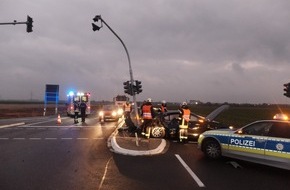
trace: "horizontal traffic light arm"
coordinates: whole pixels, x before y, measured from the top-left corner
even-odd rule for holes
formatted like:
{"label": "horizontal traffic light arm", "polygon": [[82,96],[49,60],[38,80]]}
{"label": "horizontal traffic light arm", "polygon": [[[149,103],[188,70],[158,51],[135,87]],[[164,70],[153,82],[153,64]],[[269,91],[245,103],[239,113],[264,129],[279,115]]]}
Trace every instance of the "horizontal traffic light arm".
{"label": "horizontal traffic light arm", "polygon": [[17,22],[15,19],[13,22],[1,23],[0,24],[1,25],[11,25],[22,24],[26,24],[27,26],[27,30],[25,31],[30,32],[34,31],[32,30],[33,24],[32,26],[33,20],[30,16],[27,16],[27,21],[25,22]]}

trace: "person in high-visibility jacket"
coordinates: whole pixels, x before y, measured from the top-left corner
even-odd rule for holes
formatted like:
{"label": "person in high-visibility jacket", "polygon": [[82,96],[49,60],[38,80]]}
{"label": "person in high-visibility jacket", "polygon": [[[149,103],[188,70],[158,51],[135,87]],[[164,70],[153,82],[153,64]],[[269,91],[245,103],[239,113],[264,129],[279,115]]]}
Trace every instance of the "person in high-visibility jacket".
{"label": "person in high-visibility jacket", "polygon": [[147,127],[151,125],[154,117],[155,117],[154,110],[152,103],[151,97],[150,99],[149,97],[144,105],[142,105],[142,111],[141,115],[143,120],[143,122],[140,127],[141,129],[141,134],[147,136],[149,139],[150,134],[147,134],[146,131]]}
{"label": "person in high-visibility jacket", "polygon": [[178,117],[179,121],[179,128],[182,129],[188,129],[188,125],[190,118],[190,114],[191,112],[186,102],[183,102],[180,107],[179,110],[179,119]]}
{"label": "person in high-visibility jacket", "polygon": [[130,116],[131,110],[132,112],[132,107],[130,103],[127,101],[124,105],[123,107],[124,113],[125,118],[129,118]]}
{"label": "person in high-visibility jacket", "polygon": [[165,100],[163,100],[161,104],[160,110],[162,114],[163,113],[167,112],[167,105]]}

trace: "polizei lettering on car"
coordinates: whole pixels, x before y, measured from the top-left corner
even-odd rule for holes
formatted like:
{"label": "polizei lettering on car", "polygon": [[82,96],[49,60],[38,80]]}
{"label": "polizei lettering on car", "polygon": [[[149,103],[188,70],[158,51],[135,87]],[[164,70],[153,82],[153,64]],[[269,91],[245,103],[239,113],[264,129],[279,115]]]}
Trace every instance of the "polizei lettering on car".
{"label": "polizei lettering on car", "polygon": [[230,138],[230,142],[231,146],[232,144],[236,145],[243,146],[255,147],[255,141],[251,140],[238,139],[232,138],[231,140]]}

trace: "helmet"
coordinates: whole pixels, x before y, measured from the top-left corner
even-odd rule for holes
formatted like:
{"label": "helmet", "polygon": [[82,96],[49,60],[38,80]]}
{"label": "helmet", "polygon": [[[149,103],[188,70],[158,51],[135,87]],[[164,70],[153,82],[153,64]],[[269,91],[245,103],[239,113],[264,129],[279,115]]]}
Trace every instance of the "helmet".
{"label": "helmet", "polygon": [[182,106],[186,106],[187,104],[188,103],[184,102],[180,105]]}
{"label": "helmet", "polygon": [[150,97],[149,99],[148,97],[147,102],[150,102],[151,104],[152,101]]}
{"label": "helmet", "polygon": [[163,99],[162,104],[166,104],[166,101],[164,100]]}

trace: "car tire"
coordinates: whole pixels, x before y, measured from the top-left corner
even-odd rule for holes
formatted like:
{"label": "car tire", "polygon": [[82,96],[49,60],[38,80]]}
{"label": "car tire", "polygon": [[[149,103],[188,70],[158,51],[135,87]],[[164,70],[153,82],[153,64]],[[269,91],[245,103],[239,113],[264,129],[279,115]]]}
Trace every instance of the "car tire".
{"label": "car tire", "polygon": [[210,140],[206,141],[203,147],[203,150],[206,156],[207,157],[211,159],[217,159],[221,157],[221,148],[218,142],[214,140]]}
{"label": "car tire", "polygon": [[164,128],[159,126],[154,126],[156,127],[152,127],[151,134],[152,137],[157,138],[164,138],[165,136],[165,129]]}

